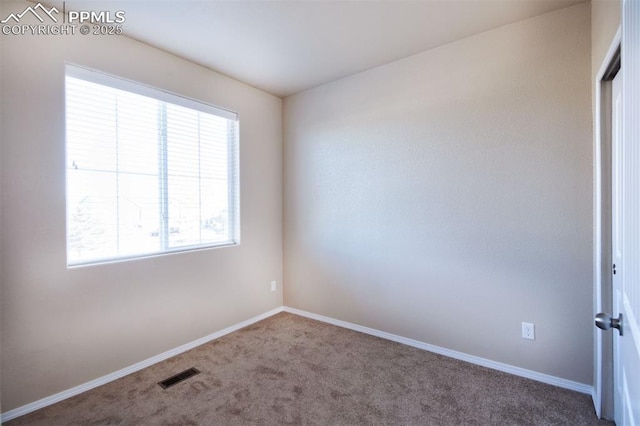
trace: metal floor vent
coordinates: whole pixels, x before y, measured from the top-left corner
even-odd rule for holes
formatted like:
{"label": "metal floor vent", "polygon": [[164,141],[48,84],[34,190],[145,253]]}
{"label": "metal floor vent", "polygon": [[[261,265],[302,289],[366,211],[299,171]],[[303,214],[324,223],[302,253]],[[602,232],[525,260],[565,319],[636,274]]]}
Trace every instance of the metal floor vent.
{"label": "metal floor vent", "polygon": [[164,390],[174,385],[191,377],[200,373],[199,369],[194,368],[190,368],[158,383]]}

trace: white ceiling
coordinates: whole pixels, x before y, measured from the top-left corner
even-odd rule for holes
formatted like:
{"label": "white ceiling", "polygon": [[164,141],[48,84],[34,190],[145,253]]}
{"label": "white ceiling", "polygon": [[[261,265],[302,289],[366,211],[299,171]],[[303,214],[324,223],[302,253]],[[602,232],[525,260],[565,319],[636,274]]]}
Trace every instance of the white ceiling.
{"label": "white ceiling", "polygon": [[[66,0],[66,10],[122,10],[126,12],[126,21],[123,26],[126,35],[227,75],[278,96],[282,97],[371,68],[462,38],[557,9],[573,5],[586,0],[478,0],[366,1],[219,1]],[[62,0],[45,2],[62,8]]]}

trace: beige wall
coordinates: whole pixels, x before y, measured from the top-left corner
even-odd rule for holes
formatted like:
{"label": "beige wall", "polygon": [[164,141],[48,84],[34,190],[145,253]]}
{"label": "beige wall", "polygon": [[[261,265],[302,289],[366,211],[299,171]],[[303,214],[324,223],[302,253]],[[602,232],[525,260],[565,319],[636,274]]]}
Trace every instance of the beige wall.
{"label": "beige wall", "polygon": [[595,78],[613,39],[620,24],[621,10],[621,4],[620,0],[591,0],[591,36],[592,48],[591,52],[592,56],[592,78]]}
{"label": "beige wall", "polygon": [[[4,412],[117,370],[282,305],[282,292],[270,293],[270,280],[282,281],[282,111],[280,99],[130,39],[118,36],[78,36],[1,36],[2,206],[1,229],[2,408]],[[64,61],[80,64],[235,110],[240,113],[241,201],[242,244],[237,247],[215,249],[67,270],[65,242]],[[22,11],[26,4],[18,3],[15,8]]]}
{"label": "beige wall", "polygon": [[[491,31],[285,98],[285,305],[401,335],[450,349],[591,385],[592,381],[592,159],[590,68],[590,4],[585,3]],[[520,338],[522,320],[536,323],[536,341],[527,341]]]}
{"label": "beige wall", "polygon": [[[589,50],[589,5],[585,4],[491,31],[290,97],[285,102],[285,229],[286,281],[285,304],[472,354],[584,383],[591,383],[591,147],[588,68],[594,78],[619,22],[619,0],[592,0],[591,57]],[[123,37],[0,37],[0,203],[1,411],[6,411],[111,372],[281,305],[282,293],[268,293],[269,280],[282,281],[281,100],[243,84]],[[65,269],[64,200],[64,60],[81,64],[236,110],[241,117],[242,241],[241,246],[70,270]],[[537,341],[520,340],[520,321],[536,322]]]}

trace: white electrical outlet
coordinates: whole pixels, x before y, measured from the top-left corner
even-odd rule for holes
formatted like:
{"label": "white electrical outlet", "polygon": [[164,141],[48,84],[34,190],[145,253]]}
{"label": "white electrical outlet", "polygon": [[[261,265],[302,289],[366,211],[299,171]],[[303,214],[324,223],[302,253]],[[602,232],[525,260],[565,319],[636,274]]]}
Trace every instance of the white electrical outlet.
{"label": "white electrical outlet", "polygon": [[270,289],[271,287],[271,292],[275,292],[277,287],[277,282],[275,281],[271,281],[271,282],[270,286],[271,285]]}
{"label": "white electrical outlet", "polygon": [[522,338],[524,339],[535,340],[535,325],[532,323],[522,322]]}

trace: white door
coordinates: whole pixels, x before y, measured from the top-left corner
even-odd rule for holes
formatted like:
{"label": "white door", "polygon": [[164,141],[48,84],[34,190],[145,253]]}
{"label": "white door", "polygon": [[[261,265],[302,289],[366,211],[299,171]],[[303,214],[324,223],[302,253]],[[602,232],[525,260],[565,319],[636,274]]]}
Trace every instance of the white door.
{"label": "white door", "polygon": [[[619,313],[621,308],[622,276],[622,245],[623,241],[622,234],[622,158],[622,79],[620,71],[612,81],[612,254],[613,314]],[[623,402],[622,397],[620,359],[620,337],[619,333],[614,339],[613,355],[614,359],[614,407],[615,419],[618,426],[624,424],[620,415],[623,411]]]}
{"label": "white door", "polygon": [[632,148],[624,136],[623,105],[623,83],[622,70],[613,78],[612,87],[612,264],[613,308],[614,320],[606,319],[607,324],[619,328],[614,337],[614,405],[615,421],[618,426],[635,425],[640,420],[634,412],[633,405],[638,403],[638,399],[632,399],[634,389],[640,380],[640,373],[636,371],[640,357],[634,351],[639,335],[633,324],[636,320],[629,296],[634,293],[633,266],[628,263],[634,260],[624,255],[626,245],[633,241],[633,232],[628,232],[627,227],[632,226],[627,215],[632,210],[634,197],[627,201],[626,186],[634,184],[628,180],[634,175],[625,168],[627,160],[625,152]]}
{"label": "white door", "polygon": [[613,295],[613,313],[619,323],[615,324],[620,327],[613,340],[614,344],[613,352],[614,362],[614,405],[615,421],[618,426],[629,424],[623,417],[625,409],[623,382],[623,362],[621,348],[621,341],[625,331],[624,323],[625,315],[619,318],[618,314],[622,312],[623,293],[623,282],[622,277],[625,270],[623,266],[623,203],[624,199],[623,188],[623,162],[624,156],[623,151],[624,147],[622,143],[623,139],[622,79],[620,70],[613,80],[612,85],[612,235],[612,273]]}
{"label": "white door", "polygon": [[614,292],[614,307],[621,316],[622,336],[614,336],[614,363],[614,402],[615,419],[618,426],[631,426],[640,425],[640,0],[623,0],[621,68],[622,76],[621,94],[622,118],[619,136],[620,164],[620,177],[619,200],[614,207],[620,220],[620,268],[617,269]]}

